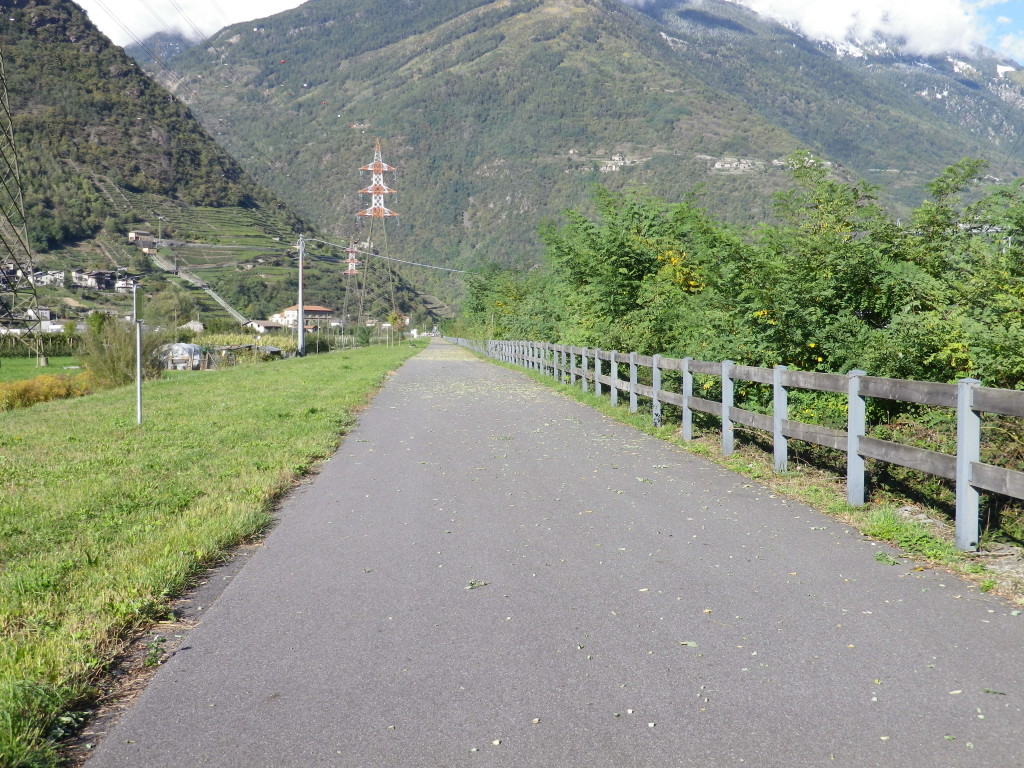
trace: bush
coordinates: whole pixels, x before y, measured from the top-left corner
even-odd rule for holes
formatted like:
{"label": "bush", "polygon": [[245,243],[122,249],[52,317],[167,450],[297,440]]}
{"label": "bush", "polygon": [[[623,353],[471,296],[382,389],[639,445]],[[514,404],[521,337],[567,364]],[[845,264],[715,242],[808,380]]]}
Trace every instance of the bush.
{"label": "bush", "polygon": [[[134,326],[118,321],[111,320],[97,324],[98,331],[91,326],[80,347],[79,358],[91,375],[96,387],[117,387],[134,381],[136,366],[136,343]],[[144,331],[142,342],[143,378],[159,378],[160,368],[156,350],[165,340],[161,335]]]}
{"label": "bush", "polygon": [[0,383],[0,412],[37,404],[53,400],[81,396],[92,392],[91,377],[87,373],[73,376],[44,374],[30,379],[4,383]]}

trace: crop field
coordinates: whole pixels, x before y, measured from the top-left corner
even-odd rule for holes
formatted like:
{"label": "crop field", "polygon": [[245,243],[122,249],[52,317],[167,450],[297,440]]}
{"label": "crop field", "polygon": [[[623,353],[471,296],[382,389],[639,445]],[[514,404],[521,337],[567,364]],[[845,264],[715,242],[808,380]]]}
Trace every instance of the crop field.
{"label": "crop field", "polygon": [[272,248],[280,243],[285,248],[295,240],[284,219],[268,211],[234,207],[220,208],[198,207],[190,208],[149,194],[130,194],[135,210],[153,212],[146,225],[151,228],[154,234],[159,234],[159,222],[162,217],[166,229],[164,233],[176,239],[223,245],[244,245],[256,248]]}
{"label": "crop field", "polygon": [[144,425],[136,426],[133,386],[10,412],[0,417],[0,750],[0,766],[55,766],[60,762],[55,744],[69,711],[88,709],[96,680],[134,630],[163,615],[168,599],[188,586],[190,579],[236,544],[264,530],[271,521],[274,501],[317,461],[332,454],[358,409],[387,374],[419,349],[408,345],[354,350],[200,373],[178,374],[144,385]]}

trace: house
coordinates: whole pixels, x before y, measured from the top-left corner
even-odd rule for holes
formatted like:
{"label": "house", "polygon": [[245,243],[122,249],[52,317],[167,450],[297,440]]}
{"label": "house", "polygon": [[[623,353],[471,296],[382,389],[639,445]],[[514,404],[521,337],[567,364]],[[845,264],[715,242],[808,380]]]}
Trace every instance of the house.
{"label": "house", "polygon": [[[329,323],[333,310],[325,307],[313,305],[303,305],[304,322],[318,325],[322,322]],[[298,324],[298,305],[294,305],[270,316],[270,322],[278,323],[289,328],[295,328]]]}
{"label": "house", "polygon": [[65,278],[65,272],[62,270],[42,270],[34,273],[30,279],[31,284],[38,286],[62,286]]}
{"label": "house", "polygon": [[134,230],[128,232],[128,240],[131,244],[141,240],[150,241],[154,240],[151,232],[140,230]]}
{"label": "house", "polygon": [[248,328],[260,334],[281,330],[287,328],[282,324],[266,320],[251,320],[243,324],[243,327]]}
{"label": "house", "polygon": [[86,271],[74,270],[71,274],[72,284],[79,287],[96,289],[97,290],[109,290],[114,287],[115,279],[115,273],[107,271],[95,270],[97,271]]}
{"label": "house", "polygon": [[122,293],[126,293],[131,292],[138,283],[138,277],[129,275],[126,274],[116,279],[114,286],[115,292]]}
{"label": "house", "polygon": [[17,268],[15,264],[11,263],[6,265],[0,265],[0,288],[16,288],[21,282],[22,274],[21,270]]}

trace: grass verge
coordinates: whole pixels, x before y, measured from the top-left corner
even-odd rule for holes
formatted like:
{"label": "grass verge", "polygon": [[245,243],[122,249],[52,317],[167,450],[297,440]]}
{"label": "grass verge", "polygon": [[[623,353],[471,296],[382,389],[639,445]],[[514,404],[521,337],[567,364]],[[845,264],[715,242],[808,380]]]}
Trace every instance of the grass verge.
{"label": "grass verge", "polygon": [[714,430],[689,442],[681,440],[678,423],[654,427],[649,413],[628,413],[628,394],[619,391],[619,406],[612,406],[607,393],[598,396],[590,392],[582,392],[579,385],[572,386],[559,383],[547,375],[481,356],[490,362],[526,374],[539,383],[562,393],[618,421],[756,480],[782,494],[795,499],[858,529],[866,536],[900,547],[908,556],[965,576],[978,583],[981,591],[992,591],[1024,605],[1024,582],[1014,577],[998,578],[976,556],[956,549],[949,526],[943,527],[908,518],[900,513],[900,503],[892,501],[873,502],[863,507],[852,507],[845,502],[845,478],[809,466],[791,465],[792,469],[784,473],[775,473],[771,452],[739,440],[732,456],[722,457],[720,432]]}
{"label": "grass verge", "polygon": [[208,372],[179,374],[144,385],[144,425],[135,425],[135,388],[114,389],[81,399],[58,401],[0,415],[0,766],[53,766],[60,762],[55,744],[67,712],[85,707],[94,693],[94,684],[131,632],[159,616],[169,598],[183,590],[195,574],[218,559],[227,549],[267,528],[275,500],[319,460],[332,454],[355,414],[388,373],[421,348],[407,345],[354,350]]}
{"label": "grass verge", "polygon": [[0,382],[18,381],[33,378],[40,375],[50,375],[73,374],[79,372],[76,370],[66,370],[64,366],[77,366],[76,357],[49,357],[47,367],[38,368],[35,357],[16,357],[14,358],[0,358]]}

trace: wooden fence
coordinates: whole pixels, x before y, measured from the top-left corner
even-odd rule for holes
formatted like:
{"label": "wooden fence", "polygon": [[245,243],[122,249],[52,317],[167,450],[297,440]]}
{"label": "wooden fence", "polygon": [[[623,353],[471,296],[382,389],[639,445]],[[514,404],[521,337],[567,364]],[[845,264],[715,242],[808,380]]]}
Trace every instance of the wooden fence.
{"label": "wooden fence", "polygon": [[[696,411],[720,417],[723,456],[734,452],[734,425],[739,424],[763,431],[772,436],[775,470],[787,471],[789,438],[844,451],[847,456],[847,502],[854,507],[865,504],[865,459],[871,458],[953,480],[956,488],[956,544],[961,550],[975,550],[979,540],[979,494],[985,490],[1024,500],[1024,472],[980,462],[981,420],[983,412],[1024,418],[1024,392],[983,387],[977,379],[961,379],[955,385],[869,376],[863,371],[835,374],[790,370],[785,366],[766,368],[738,365],[730,361],[714,362],[643,355],[530,341],[480,341],[454,338],[450,340],[501,361],[535,370],[598,395],[607,393],[613,405],[628,397],[630,412],[637,412],[640,397],[649,401],[654,425],[662,425],[662,404],[669,403],[681,408],[681,438],[692,440],[692,413]],[[957,453],[953,455],[866,436],[866,398],[876,398],[957,409]],[[788,390],[798,389],[845,394],[849,413],[846,432],[790,419],[788,411]],[[771,414],[759,413],[734,406],[734,388],[737,381],[771,385],[773,394]],[[721,401],[709,400],[692,394],[694,373],[720,378]],[[679,393],[662,389],[662,371],[679,371],[681,384]],[[650,369],[650,386],[638,383],[640,368]],[[619,378],[622,370],[628,371],[628,378]]]}

